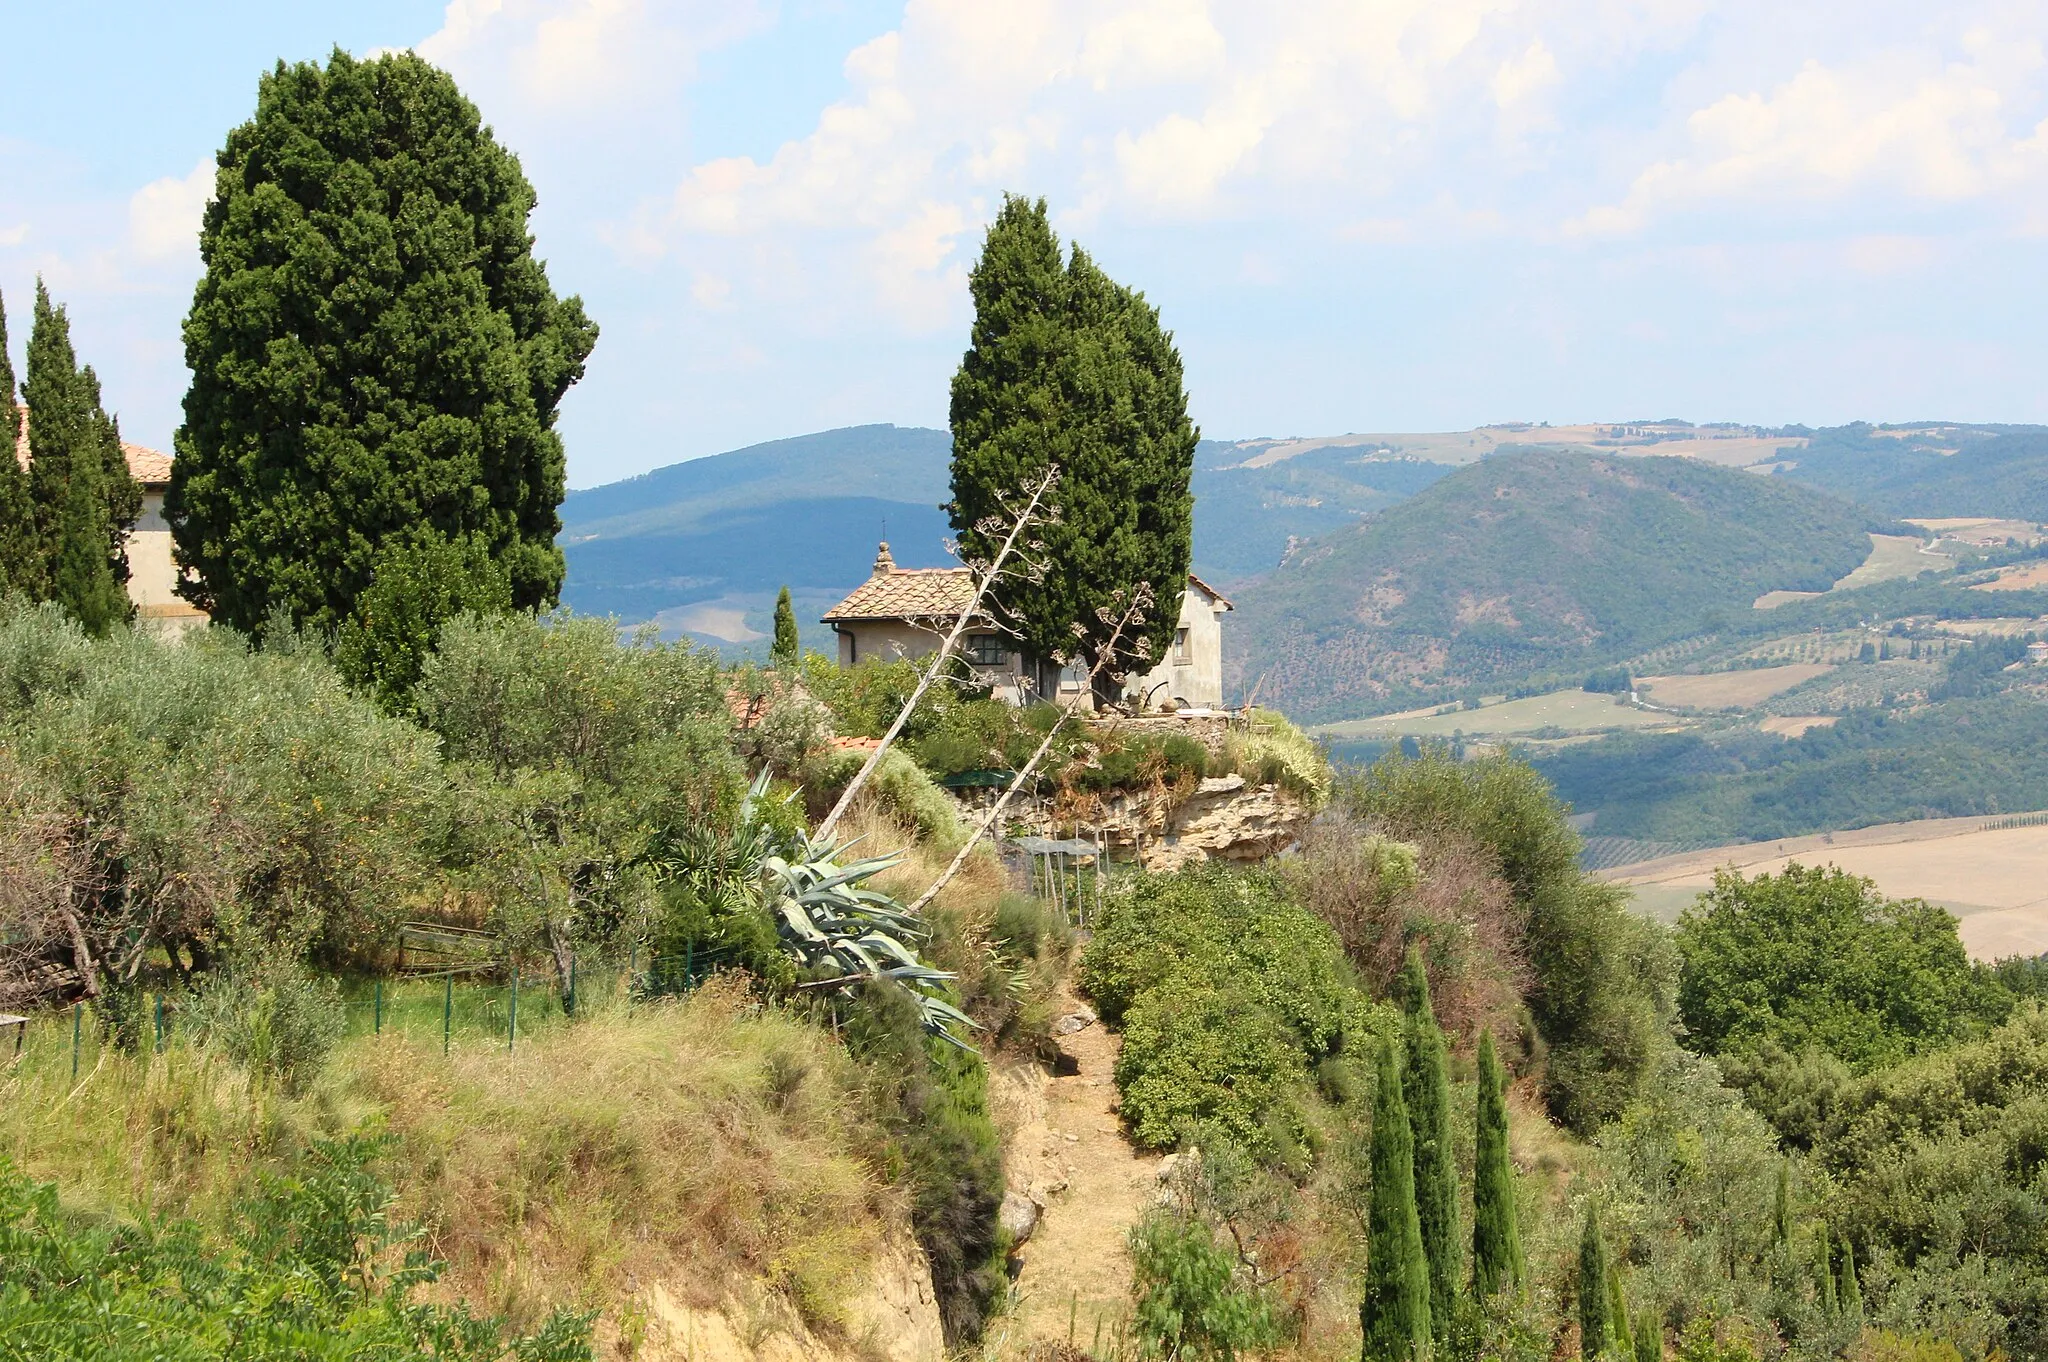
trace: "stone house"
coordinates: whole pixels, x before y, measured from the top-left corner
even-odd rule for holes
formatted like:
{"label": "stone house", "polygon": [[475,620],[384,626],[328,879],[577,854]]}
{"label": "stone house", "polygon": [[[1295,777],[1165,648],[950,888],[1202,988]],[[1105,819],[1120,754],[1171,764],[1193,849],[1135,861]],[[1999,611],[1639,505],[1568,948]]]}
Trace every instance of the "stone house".
{"label": "stone house", "polygon": [[[837,633],[841,667],[870,658],[916,658],[932,653],[972,598],[972,581],[966,568],[908,569],[896,567],[886,542],[881,544],[869,579],[821,618]],[[1190,573],[1173,641],[1154,669],[1127,682],[1126,695],[1154,708],[1170,699],[1188,708],[1216,708],[1222,705],[1221,616],[1235,607],[1219,592]],[[1070,695],[1082,685],[1081,675],[1025,653],[1013,639],[985,617],[972,621],[960,647],[963,660],[996,695],[1013,703]]]}

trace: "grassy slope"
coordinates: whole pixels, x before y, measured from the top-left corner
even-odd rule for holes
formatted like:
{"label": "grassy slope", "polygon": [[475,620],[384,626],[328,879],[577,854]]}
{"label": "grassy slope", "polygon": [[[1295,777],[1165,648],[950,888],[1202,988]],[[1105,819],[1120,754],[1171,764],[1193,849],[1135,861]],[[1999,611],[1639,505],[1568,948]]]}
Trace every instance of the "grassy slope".
{"label": "grassy slope", "polygon": [[1755,597],[1773,589],[1823,590],[1861,564],[1870,550],[1863,512],[1799,486],[1683,459],[1602,456],[1555,448],[1501,454],[1456,472],[1361,527],[1321,538],[1239,599],[1247,679],[1271,672],[1264,696],[1297,717],[1336,719],[1548,668],[1627,654],[1697,631],[1716,613],[1748,612]]}

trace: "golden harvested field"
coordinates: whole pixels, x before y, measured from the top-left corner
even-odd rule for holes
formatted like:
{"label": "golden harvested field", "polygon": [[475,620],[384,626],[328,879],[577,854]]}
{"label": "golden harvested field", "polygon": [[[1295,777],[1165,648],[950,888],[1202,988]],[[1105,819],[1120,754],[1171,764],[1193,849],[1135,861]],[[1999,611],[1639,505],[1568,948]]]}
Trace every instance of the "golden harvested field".
{"label": "golden harvested field", "polygon": [[2023,543],[2038,542],[2043,536],[2041,526],[2022,520],[1979,518],[1913,518],[1907,521],[1942,535],[1973,543],[2002,544],[2008,539],[2016,539]]}
{"label": "golden harvested field", "polygon": [[1773,733],[1789,738],[1797,738],[1810,729],[1818,727],[1830,727],[1839,722],[1839,715],[1821,716],[1768,716],[1760,721],[1759,726],[1762,731]]}
{"label": "golden harvested field", "polygon": [[1576,690],[1565,690],[1451,713],[1391,715],[1333,723],[1311,731],[1333,738],[1371,738],[1401,736],[1448,737],[1457,731],[1472,736],[1513,736],[1553,727],[1570,732],[1591,732],[1611,729],[1669,727],[1673,717],[1617,704],[1612,696]]}
{"label": "golden harvested field", "polygon": [[1715,868],[1733,865],[1747,875],[1780,871],[1788,862],[1831,864],[1874,881],[1882,892],[1893,897],[1919,897],[1944,904],[1959,917],[1964,945],[1979,959],[2048,952],[2048,824],[1988,831],[1984,825],[1998,820],[1982,817],[1905,823],[1828,835],[1718,848],[1615,869],[1606,878],[1643,889],[1644,910],[1663,915],[1682,905],[1684,896],[1710,886]]}
{"label": "golden harvested field", "polygon": [[2034,632],[2040,628],[2040,621],[2029,617],[2002,617],[1990,619],[1966,620],[1942,620],[1937,626],[1942,632],[1971,638],[1987,636],[2003,637]]}
{"label": "golden harvested field", "polygon": [[1833,670],[1830,664],[1804,663],[1699,675],[1673,675],[1641,678],[1638,684],[1647,689],[1648,698],[1657,705],[1709,710],[1751,707],[1779,693]]}
{"label": "golden harvested field", "polygon": [[2017,564],[2003,570],[1998,577],[1988,582],[1976,584],[1972,589],[1991,591],[2028,589],[2048,587],[2048,560],[2037,560],[2032,562]]}

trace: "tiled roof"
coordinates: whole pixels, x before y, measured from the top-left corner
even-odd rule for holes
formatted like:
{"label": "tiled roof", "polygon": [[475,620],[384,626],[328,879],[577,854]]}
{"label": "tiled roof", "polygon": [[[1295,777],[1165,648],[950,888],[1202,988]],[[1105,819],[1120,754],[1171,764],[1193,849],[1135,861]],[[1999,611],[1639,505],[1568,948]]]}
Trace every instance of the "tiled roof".
{"label": "tiled roof", "polygon": [[1234,611],[1234,605],[1218,591],[1190,571],[1188,575],[1189,582],[1212,598],[1222,609]]}
{"label": "tiled roof", "polygon": [[956,616],[971,602],[973,588],[967,568],[949,569],[897,569],[871,578],[821,618],[825,622],[868,619],[920,619]]}
{"label": "tiled roof", "polygon": [[[123,442],[122,449],[131,476],[146,488],[166,486],[169,482],[172,456],[138,444]],[[31,462],[27,410],[18,406],[21,418],[15,456],[19,466],[26,469]]]}

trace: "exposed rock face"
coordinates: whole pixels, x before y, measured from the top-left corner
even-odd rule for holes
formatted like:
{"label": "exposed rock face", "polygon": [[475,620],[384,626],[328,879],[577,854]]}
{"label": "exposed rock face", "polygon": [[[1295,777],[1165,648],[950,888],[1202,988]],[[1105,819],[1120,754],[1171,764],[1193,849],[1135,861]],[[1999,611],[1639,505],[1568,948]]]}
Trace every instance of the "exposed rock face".
{"label": "exposed rock face", "polygon": [[1036,1227],[1042,1208],[1029,1196],[1014,1190],[1006,1191],[1000,1207],[998,1216],[1000,1227],[1009,1234],[1013,1251],[1027,1243]]}
{"label": "exposed rock face", "polygon": [[1113,851],[1135,848],[1145,870],[1168,871],[1206,860],[1258,861],[1281,852],[1298,838],[1313,816],[1309,806],[1277,785],[1248,786],[1243,776],[1234,774],[1202,780],[1194,793],[1167,811],[1162,821],[1144,817],[1150,800],[1143,796],[1125,802],[1137,805],[1125,827],[1107,829]]}

